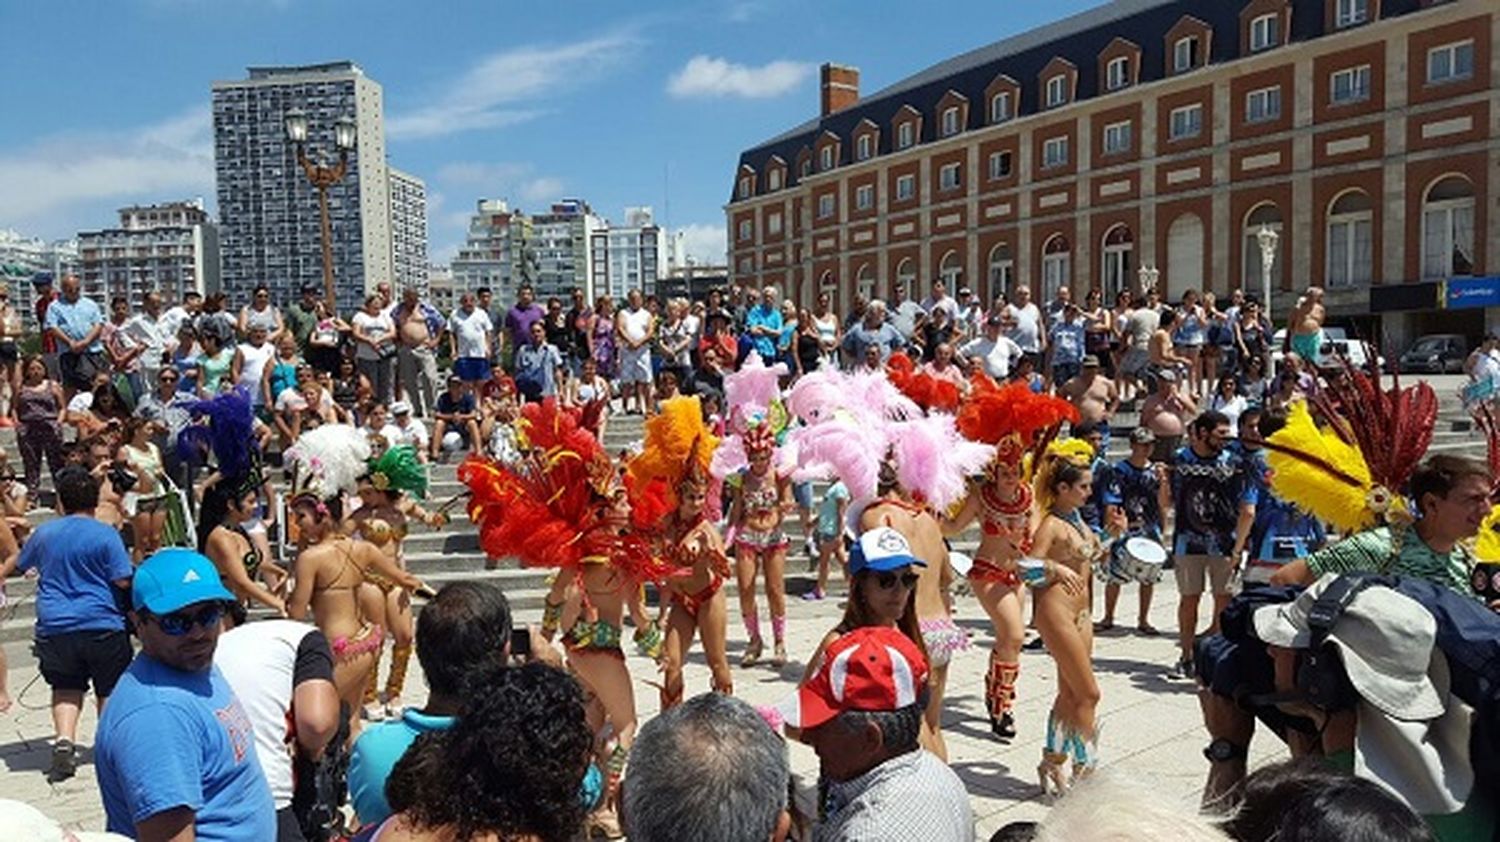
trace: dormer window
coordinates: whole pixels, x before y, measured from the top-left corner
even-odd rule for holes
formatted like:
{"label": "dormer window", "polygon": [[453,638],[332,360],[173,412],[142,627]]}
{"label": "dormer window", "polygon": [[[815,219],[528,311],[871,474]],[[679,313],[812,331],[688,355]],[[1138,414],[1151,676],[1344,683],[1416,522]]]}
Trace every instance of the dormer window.
{"label": "dormer window", "polygon": [[858,137],[856,141],[856,159],[860,161],[868,160],[872,154],[872,135],[865,134]]}
{"label": "dormer window", "polygon": [[1010,93],[1006,91],[995,94],[991,101],[991,123],[1001,123],[1010,120],[1013,116]]}
{"label": "dormer window", "polygon": [[1260,52],[1277,46],[1280,42],[1280,37],[1277,14],[1267,14],[1255,18],[1251,21],[1250,38],[1250,52]]}
{"label": "dormer window", "polygon": [[1176,40],[1173,49],[1173,71],[1178,74],[1196,68],[1198,60],[1198,41],[1196,37],[1189,36]]}
{"label": "dormer window", "polygon": [[959,109],[956,107],[949,107],[942,112],[942,133],[944,137],[950,137],[957,134],[960,128],[959,117]]}
{"label": "dormer window", "polygon": [[768,190],[773,191],[781,190],[782,185],[782,174],[780,169],[772,169],[768,175]]}
{"label": "dormer window", "polygon": [[739,182],[738,193],[739,198],[744,199],[751,197],[753,186],[753,177],[747,175],[740,178]]}
{"label": "dormer window", "polygon": [[1337,0],[1336,26],[1341,29],[1356,26],[1367,21],[1369,13],[1368,0]]}
{"label": "dormer window", "polygon": [[1054,108],[1066,104],[1067,100],[1067,78],[1063,75],[1057,75],[1047,79],[1045,87],[1045,102],[1047,108]]}
{"label": "dormer window", "polygon": [[914,142],[914,129],[913,124],[909,122],[904,122],[898,127],[897,142],[898,149],[906,149],[911,147]]}
{"label": "dormer window", "polygon": [[1130,66],[1130,61],[1128,57],[1118,57],[1109,61],[1106,67],[1106,91],[1117,91],[1129,86],[1131,82],[1129,74]]}
{"label": "dormer window", "polygon": [[833,169],[834,165],[834,148],[830,145],[826,145],[820,151],[820,171],[827,171]]}
{"label": "dormer window", "polygon": [[810,176],[812,172],[812,163],[810,159],[805,159],[801,161],[799,170],[801,178],[806,178]]}

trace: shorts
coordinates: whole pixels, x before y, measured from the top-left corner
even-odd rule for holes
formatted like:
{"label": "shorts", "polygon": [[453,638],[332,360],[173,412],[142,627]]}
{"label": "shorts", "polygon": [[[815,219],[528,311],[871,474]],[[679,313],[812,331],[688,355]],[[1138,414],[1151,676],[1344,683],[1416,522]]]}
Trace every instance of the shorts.
{"label": "shorts", "polygon": [[649,384],[653,381],[650,352],[648,346],[636,349],[620,349],[620,370],[618,379],[621,384],[642,383]]}
{"label": "shorts", "polygon": [[814,541],[819,548],[837,541],[841,538],[840,532],[825,532],[821,530],[815,530],[814,535]]}
{"label": "shorts", "polygon": [[488,360],[483,358],[467,357],[460,357],[453,362],[453,373],[462,380],[470,383],[488,380],[491,375],[491,366]]}
{"label": "shorts", "polygon": [[753,553],[773,553],[787,548],[790,542],[786,534],[779,528],[769,531],[742,529],[737,532],[734,541],[735,547]]}
{"label": "shorts", "polygon": [[1303,359],[1310,363],[1315,364],[1323,343],[1323,335],[1321,331],[1313,334],[1292,334],[1290,341],[1290,350],[1296,353]]}
{"label": "shorts", "polygon": [[19,348],[17,344],[14,340],[0,340],[0,363],[13,363],[19,361]]}
{"label": "shorts", "polygon": [[1224,595],[1233,593],[1233,580],[1234,564],[1228,557],[1222,556],[1180,554],[1175,556],[1174,574],[1180,595],[1188,597],[1201,596],[1205,591],[1205,584],[1210,585],[1214,595]]}
{"label": "shorts", "polygon": [[954,653],[970,648],[969,636],[948,617],[920,620],[919,626],[931,666],[936,667],[948,666]]}
{"label": "shorts", "polygon": [[1158,436],[1154,442],[1151,454],[1151,461],[1170,464],[1175,453],[1181,448],[1184,436],[1177,435],[1175,436]]}
{"label": "shorts", "polygon": [[101,699],[107,698],[135,655],[128,634],[122,630],[89,630],[37,637],[34,642],[40,671],[47,684],[54,690],[87,691],[91,683],[95,694]]}
{"label": "shorts", "polygon": [[795,482],[791,485],[796,506],[800,509],[811,509],[813,505],[813,485],[811,481],[806,481],[802,482]]}
{"label": "shorts", "polygon": [[59,355],[59,365],[61,377],[65,385],[76,390],[92,390],[95,376],[100,372],[108,370],[102,352],[64,352]]}
{"label": "shorts", "polygon": [[1121,359],[1120,372],[1129,377],[1138,378],[1144,373],[1150,363],[1150,356],[1146,350],[1131,348],[1125,352]]}

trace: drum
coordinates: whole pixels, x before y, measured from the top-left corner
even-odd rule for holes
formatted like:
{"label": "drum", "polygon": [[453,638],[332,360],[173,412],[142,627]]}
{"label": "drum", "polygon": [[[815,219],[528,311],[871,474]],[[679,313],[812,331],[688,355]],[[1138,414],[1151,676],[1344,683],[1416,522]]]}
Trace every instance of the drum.
{"label": "drum", "polygon": [[1042,559],[1028,558],[1023,558],[1017,561],[1018,568],[1017,572],[1023,584],[1033,587],[1041,587],[1047,584],[1045,563]]}
{"label": "drum", "polygon": [[1160,543],[1144,537],[1133,537],[1125,540],[1122,556],[1122,571],[1125,577],[1141,584],[1155,584],[1160,581],[1168,554]]}
{"label": "drum", "polygon": [[973,559],[966,554],[958,552],[949,552],[949,564],[958,578],[966,577],[973,566]]}
{"label": "drum", "polygon": [[1500,562],[1481,561],[1475,564],[1471,573],[1471,583],[1475,594],[1488,604],[1500,599]]}

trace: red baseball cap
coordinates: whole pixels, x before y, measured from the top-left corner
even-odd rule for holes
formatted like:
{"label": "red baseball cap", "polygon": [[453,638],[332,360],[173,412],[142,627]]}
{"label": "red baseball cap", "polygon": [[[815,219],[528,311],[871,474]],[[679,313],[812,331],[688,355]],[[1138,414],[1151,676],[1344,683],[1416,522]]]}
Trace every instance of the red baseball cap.
{"label": "red baseball cap", "polygon": [[864,627],[845,635],[826,648],[821,663],[810,681],[775,707],[787,726],[809,729],[825,724],[843,711],[892,711],[915,704],[928,676],[928,665],[919,648],[898,629],[883,627]]}

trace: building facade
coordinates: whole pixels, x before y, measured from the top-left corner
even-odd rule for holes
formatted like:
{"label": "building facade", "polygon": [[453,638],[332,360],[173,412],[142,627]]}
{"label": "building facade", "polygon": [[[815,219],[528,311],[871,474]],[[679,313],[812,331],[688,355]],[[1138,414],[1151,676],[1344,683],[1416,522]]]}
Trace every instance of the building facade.
{"label": "building facade", "polygon": [[390,206],[390,228],[392,252],[392,270],[395,289],[415,288],[426,295],[428,274],[428,235],[427,206],[425,182],[410,174],[388,167]]}
{"label": "building facade", "polygon": [[606,295],[621,301],[632,288],[647,294],[657,293],[659,284],[667,270],[667,237],[662,228],[655,224],[651,207],[626,207],[624,213],[624,224],[606,223],[606,227],[594,230],[590,238],[590,266],[593,296]]}
{"label": "building facade", "polygon": [[425,288],[428,302],[444,313],[449,313],[458,305],[459,296],[455,294],[455,287],[454,276],[450,267],[433,265],[427,268],[427,277]]}
{"label": "building facade", "polygon": [[1330,315],[1397,344],[1428,330],[1479,332],[1500,301],[1500,254],[1500,213],[1491,213],[1500,171],[1500,99],[1493,45],[1500,36],[1500,14],[1492,0],[1225,0],[1121,0],[945,61],[863,99],[856,69],[824,65],[821,116],[741,154],[726,212],[733,279],[781,285],[805,305],[826,289],[846,306],[853,295],[888,296],[893,281],[905,280],[918,296],[939,276],[989,298],[1025,283],[1044,298],[1066,283],[1076,292],[1138,290],[1146,267],[1170,300],[1188,288],[1259,293],[1266,278],[1258,236],[1263,229],[1277,234],[1270,270],[1273,315],[1279,319],[1309,283],[1327,287]]}
{"label": "building facade", "polygon": [[334,141],[335,121],[347,116],[355,121],[357,137],[344,178],[327,190],[332,232],[333,270],[340,312],[353,312],[378,282],[395,278],[391,230],[391,206],[383,124],[382,88],[351,61],[306,66],[250,68],[247,79],[212,84],[216,174],[222,261],[222,286],[233,307],[247,302],[255,286],[268,285],[275,301],[293,302],[304,284],[323,285],[321,222],[318,195],[299,166],[295,146],[286,138],[285,112],[298,107],[308,114],[308,156],[333,165],[338,154]]}
{"label": "building facade", "polygon": [[566,302],[573,289],[583,289],[587,299],[592,301],[600,293],[594,287],[592,249],[595,233],[606,229],[607,223],[593,212],[587,202],[569,197],[553,204],[549,213],[532,215],[530,219],[532,228],[528,249],[534,257],[535,273],[531,279],[537,298],[543,300],[554,296]]}
{"label": "building facade", "polygon": [[486,288],[507,307],[514,302],[516,287],[533,276],[534,264],[527,250],[532,234],[531,220],[519,211],[513,211],[504,199],[478,199],[475,213],[471,216],[465,244],[450,264],[452,294],[455,301],[464,293]]}
{"label": "building facade", "polygon": [[27,237],[13,230],[0,229],[0,281],[9,291],[12,304],[21,311],[25,331],[35,333],[38,328],[31,305],[36,301],[31,279],[38,273],[51,273],[55,279],[68,274],[78,274],[80,269],[78,241],[74,240],[49,241],[39,238]]}
{"label": "building facade", "polygon": [[133,311],[141,308],[147,292],[157,291],[169,306],[191,291],[206,295],[220,290],[220,254],[217,228],[199,200],[120,208],[118,227],[78,233],[79,276],[83,294],[105,305],[117,297],[125,297]]}

